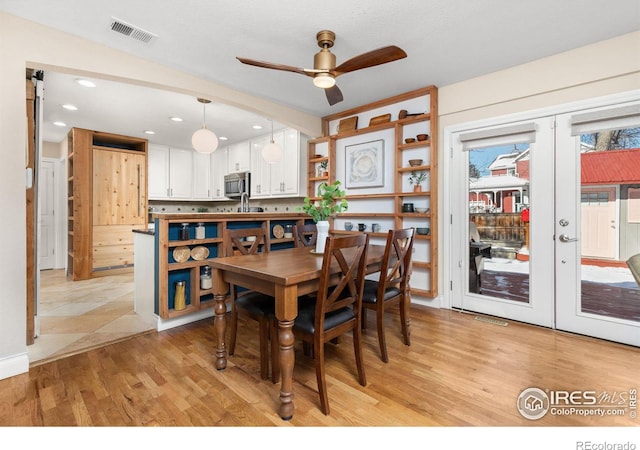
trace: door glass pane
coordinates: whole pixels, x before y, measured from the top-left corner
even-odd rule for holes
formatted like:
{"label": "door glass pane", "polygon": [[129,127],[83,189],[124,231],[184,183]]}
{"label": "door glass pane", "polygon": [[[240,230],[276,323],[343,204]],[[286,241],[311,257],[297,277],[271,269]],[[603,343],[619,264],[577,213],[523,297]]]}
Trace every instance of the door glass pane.
{"label": "door glass pane", "polygon": [[529,144],[520,143],[505,146],[471,149],[469,153],[468,180],[469,179],[467,196],[468,202],[470,243],[468,252],[469,270],[468,293],[489,297],[529,303],[529,215],[530,169]]}
{"label": "door glass pane", "polygon": [[581,135],[581,188],[580,205],[581,227],[580,245],[581,251],[581,312],[603,316],[640,322],[640,279],[636,280],[632,274],[627,262],[633,255],[640,254],[640,128],[607,130]]}

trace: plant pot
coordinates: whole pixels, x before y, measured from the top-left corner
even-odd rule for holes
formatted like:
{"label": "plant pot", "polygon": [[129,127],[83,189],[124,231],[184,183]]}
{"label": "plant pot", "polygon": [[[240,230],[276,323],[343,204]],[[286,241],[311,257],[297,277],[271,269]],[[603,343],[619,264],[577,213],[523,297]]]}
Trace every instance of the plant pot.
{"label": "plant pot", "polygon": [[326,238],[328,237],[329,227],[329,221],[320,221],[316,223],[318,233],[317,238],[315,251],[318,253],[324,253],[325,246],[326,242]]}
{"label": "plant pot", "polygon": [[420,185],[415,185],[414,188],[414,192],[422,192],[422,186]]}

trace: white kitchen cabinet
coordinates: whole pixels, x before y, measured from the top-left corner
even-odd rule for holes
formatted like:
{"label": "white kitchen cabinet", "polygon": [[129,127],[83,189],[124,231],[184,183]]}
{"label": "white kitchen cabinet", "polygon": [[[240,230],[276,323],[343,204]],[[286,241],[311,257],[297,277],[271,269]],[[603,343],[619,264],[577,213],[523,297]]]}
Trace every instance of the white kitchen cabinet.
{"label": "white kitchen cabinet", "polygon": [[228,155],[228,173],[249,171],[251,159],[250,152],[250,142],[247,140],[228,146],[227,157]]}
{"label": "white kitchen cabinet", "polygon": [[211,161],[211,195],[212,199],[227,199],[224,195],[224,176],[228,173],[227,148],[219,148],[212,154]]}
{"label": "white kitchen cabinet", "polygon": [[[262,149],[269,144],[271,136],[269,135],[251,139],[251,198],[267,197],[271,195],[270,168],[271,164],[266,163],[262,157]],[[276,139],[276,135],[274,132],[274,140]],[[281,145],[280,141],[277,145]]]}
{"label": "white kitchen cabinet", "polygon": [[278,163],[268,164],[262,159],[261,152],[262,148],[270,142],[271,134],[253,140],[251,148],[252,156],[251,173],[252,177],[251,198],[264,197],[296,197],[306,192],[306,146],[307,139],[296,130],[288,128],[273,133],[274,142],[281,147],[283,154],[282,160]]}
{"label": "white kitchen cabinet", "polygon": [[193,192],[193,150],[174,148],[169,148],[169,189],[171,198],[180,199],[188,199],[192,198]]}
{"label": "white kitchen cabinet", "polygon": [[281,142],[276,139],[276,143],[283,149],[283,157],[280,163],[271,164],[271,192],[272,196],[294,196],[305,191],[304,183],[300,183],[305,165],[299,163],[302,158],[302,154],[306,154],[306,139],[304,145],[304,153],[300,144],[301,136],[297,130],[289,129],[285,129],[279,134]]}
{"label": "white kitchen cabinet", "polygon": [[206,153],[200,153],[192,150],[194,167],[193,168],[193,199],[201,200],[202,199],[207,200],[212,198],[211,185],[211,166],[212,154]]}
{"label": "white kitchen cabinet", "polygon": [[166,199],[170,197],[169,186],[169,147],[160,145],[150,144],[148,146],[148,196],[150,200],[159,199]]}

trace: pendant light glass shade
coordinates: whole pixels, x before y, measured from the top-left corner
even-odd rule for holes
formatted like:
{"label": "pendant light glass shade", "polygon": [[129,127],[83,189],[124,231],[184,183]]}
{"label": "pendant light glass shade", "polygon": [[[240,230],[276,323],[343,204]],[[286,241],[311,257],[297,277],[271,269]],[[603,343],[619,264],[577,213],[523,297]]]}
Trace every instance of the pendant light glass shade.
{"label": "pendant light glass shade", "polygon": [[275,142],[273,136],[273,122],[271,122],[271,138],[270,143],[263,147],[261,154],[262,158],[269,164],[277,163],[281,161],[283,152],[281,148]]}
{"label": "pendant light glass shade", "polygon": [[195,132],[192,136],[192,145],[195,150],[201,153],[212,153],[217,149],[218,145],[218,139],[215,133],[205,127],[203,127]]}
{"label": "pendant light glass shade", "polygon": [[206,127],[206,104],[210,103],[210,100],[198,98],[198,101],[203,104],[203,124],[202,128],[194,132],[192,136],[192,145],[195,150],[200,153],[212,153],[218,148],[218,139],[215,133]]}

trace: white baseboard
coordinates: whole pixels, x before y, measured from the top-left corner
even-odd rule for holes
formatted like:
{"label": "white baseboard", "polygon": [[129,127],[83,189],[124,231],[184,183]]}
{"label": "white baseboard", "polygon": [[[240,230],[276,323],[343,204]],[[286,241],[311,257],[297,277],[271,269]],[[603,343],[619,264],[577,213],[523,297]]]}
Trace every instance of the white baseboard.
{"label": "white baseboard", "polygon": [[29,362],[28,353],[24,353],[0,359],[0,379],[9,378],[29,371]]}
{"label": "white baseboard", "polygon": [[211,308],[199,312],[175,318],[169,319],[163,319],[157,316],[157,321],[156,325],[157,331],[162,331],[183,325],[200,320],[211,317],[215,316],[214,310]]}

